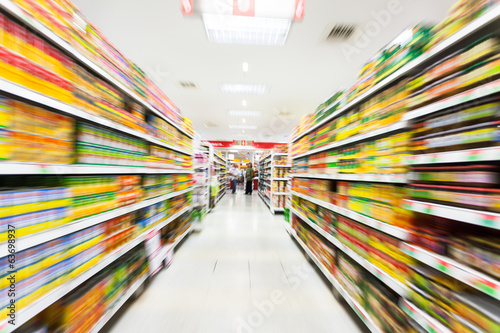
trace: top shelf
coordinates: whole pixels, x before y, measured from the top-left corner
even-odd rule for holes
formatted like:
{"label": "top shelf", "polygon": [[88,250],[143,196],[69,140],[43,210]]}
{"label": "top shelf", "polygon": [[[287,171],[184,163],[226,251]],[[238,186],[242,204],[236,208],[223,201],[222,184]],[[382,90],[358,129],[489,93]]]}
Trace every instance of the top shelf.
{"label": "top shelf", "polygon": [[6,11],[12,15],[32,29],[36,31],[48,40],[56,45],[61,49],[69,54],[81,64],[85,66],[119,89],[131,98],[138,102],[187,136],[192,139],[193,135],[189,133],[157,109],[147,101],[128,88],[121,82],[115,78],[102,68],[77,50],[67,42],[58,36],[49,29],[39,22],[23,12],[24,11],[10,0],[0,0],[0,8]]}
{"label": "top shelf", "polygon": [[[433,61],[446,50],[462,42],[467,38],[472,36],[475,33],[488,26],[493,24],[500,19],[500,5],[496,5],[487,12],[457,32],[428,51],[404,66],[344,106],[310,128],[304,131],[299,135],[292,139],[292,142],[296,142],[301,138],[327,123],[339,115],[351,109],[374,95],[382,89],[402,78],[409,75],[417,69],[426,65]],[[332,105],[330,105],[324,109],[329,109]]]}

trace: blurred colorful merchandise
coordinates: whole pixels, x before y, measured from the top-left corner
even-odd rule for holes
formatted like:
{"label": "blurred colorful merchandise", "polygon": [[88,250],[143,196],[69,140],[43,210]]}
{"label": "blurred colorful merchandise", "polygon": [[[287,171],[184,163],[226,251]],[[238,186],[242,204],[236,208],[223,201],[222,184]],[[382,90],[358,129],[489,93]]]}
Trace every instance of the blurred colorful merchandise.
{"label": "blurred colorful merchandise", "polygon": [[107,129],[84,123],[77,123],[78,131],[76,145],[77,163],[86,164],[111,165],[134,166],[144,166],[147,152],[147,146],[145,141],[111,131]]}
{"label": "blurred colorful merchandise", "polygon": [[158,168],[181,169],[191,169],[193,164],[191,156],[176,152],[176,151],[156,146],[150,146],[150,153],[147,157],[147,161],[146,165],[150,168]]}
{"label": "blurred colorful merchandise", "polygon": [[[57,287],[76,277],[83,272],[98,264],[104,253],[104,223],[78,232],[31,248],[17,253],[16,258],[17,279],[16,284],[16,310],[20,311]],[[7,306],[9,302],[7,290],[10,284],[7,279],[8,260],[1,260],[2,274],[0,285],[2,292],[0,298],[2,305],[2,316],[6,316]]]}
{"label": "blurred colorful merchandise", "polygon": [[123,256],[80,286],[80,287],[46,310],[42,316],[48,327],[51,332],[81,333],[90,332],[97,323],[120,299],[134,283],[147,273],[148,265],[146,254],[143,247],[138,247]]}
{"label": "blurred colorful merchandise", "polygon": [[[0,97],[0,133],[1,137],[0,146],[0,160],[9,160],[27,162],[52,163],[61,163],[65,164],[72,163],[73,159],[73,143],[74,121],[70,118],[36,107],[17,101],[2,97]],[[45,152],[40,155],[40,151]]]}
{"label": "blurred colorful merchandise", "polygon": [[29,15],[46,26],[61,38],[68,42],[80,52],[103,69],[126,87],[148,102],[168,118],[191,135],[194,133],[192,123],[187,119],[182,117],[178,109],[166,95],[148,78],[144,72],[131,62],[106,39],[99,30],[88,21],[70,1],[64,0],[47,0],[40,2],[29,0],[15,0],[13,1]]}

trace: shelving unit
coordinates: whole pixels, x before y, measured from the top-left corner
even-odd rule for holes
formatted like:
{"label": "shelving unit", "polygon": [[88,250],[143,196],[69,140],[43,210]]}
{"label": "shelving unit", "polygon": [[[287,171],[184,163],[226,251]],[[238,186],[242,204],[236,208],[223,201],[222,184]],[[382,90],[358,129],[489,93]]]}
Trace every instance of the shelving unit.
{"label": "shelving unit", "polygon": [[[276,207],[273,203],[274,197],[281,196],[287,196],[290,194],[287,192],[288,184],[290,178],[286,177],[276,177],[275,174],[284,173],[288,173],[291,165],[287,164],[278,166],[276,157],[280,158],[283,157],[288,157],[288,153],[277,153],[271,152],[262,158],[259,162],[259,170],[261,170],[259,177],[259,196],[262,198],[273,214],[284,211],[285,202],[282,207]],[[286,182],[281,191],[276,190],[276,186],[278,186],[279,182]]]}
{"label": "shelving unit", "polygon": [[[28,270],[23,267],[23,275],[16,275],[16,282],[24,298],[22,304],[16,299],[16,326],[9,324],[3,308],[0,323],[0,333],[11,333],[58,301],[89,282],[99,273],[111,267],[125,257],[144,249],[151,235],[156,234],[182,216],[189,225],[188,232],[194,227],[190,222],[193,165],[192,126],[166,96],[156,93],[160,90],[137,68],[130,72],[131,62],[120,53],[120,66],[113,62],[116,58],[96,52],[86,54],[29,14],[21,5],[31,6],[23,1],[17,4],[10,0],[0,0],[0,14],[19,29],[27,28],[25,37],[38,36],[40,40],[33,48],[41,47],[39,51],[32,50],[32,56],[45,56],[44,60],[55,69],[50,69],[52,77],[36,77],[37,87],[31,85],[36,79],[14,81],[25,75],[31,75],[43,66],[34,59],[25,58],[27,69],[9,77],[4,70],[0,79],[0,91],[5,100],[25,103],[30,108],[37,107],[37,115],[61,121],[66,116],[71,137],[76,143],[71,145],[72,160],[63,164],[37,162],[37,156],[26,155],[19,163],[15,156],[1,156],[0,176],[21,176],[47,180],[51,184],[59,180],[58,190],[65,190],[68,194],[61,209],[69,210],[64,223],[43,223],[36,220],[28,233],[16,224],[16,257],[27,250],[34,250],[43,260],[33,270],[37,276],[26,276]],[[55,273],[45,267],[49,260],[42,256],[55,249],[48,247],[62,240],[76,239],[87,229],[96,235],[88,249],[77,242],[67,243],[67,262],[78,260],[78,266],[72,271],[61,269],[64,274],[41,288],[28,280],[48,281]],[[152,273],[146,272],[121,291],[115,302],[88,331],[99,332],[144,283]],[[1,213],[3,218],[21,214],[36,213],[42,209],[50,209],[43,199],[45,190],[53,190],[54,185],[34,185],[40,192],[36,199],[27,204],[11,203],[14,210],[4,206]],[[90,159],[83,164],[78,158],[85,154],[90,155],[89,150],[78,150],[78,143],[99,146],[99,153],[106,157],[104,162]],[[82,124],[92,126],[102,132],[107,141],[81,141]],[[109,207],[120,207],[104,211],[92,206],[92,212],[85,215],[72,214],[75,209],[100,203],[109,201]],[[32,124],[28,132],[8,127],[2,129],[39,137],[41,143],[45,137],[56,141],[62,138],[40,133]],[[77,73],[84,73],[89,80],[85,91],[78,90]],[[115,188],[89,195],[96,188],[108,185],[102,178],[114,180]],[[87,187],[85,191],[76,192],[75,182],[84,177]],[[103,224],[127,216],[127,228],[119,224]],[[0,258],[9,255],[7,242],[1,242]],[[68,78],[56,70],[64,62]],[[162,175],[179,181],[175,184],[167,183]],[[50,265],[62,265],[54,254]],[[56,75],[60,86],[51,88]],[[174,247],[186,236],[187,232],[178,237]],[[108,47],[115,52],[107,41],[98,47]],[[116,227],[116,231],[108,234],[107,228]],[[98,254],[102,257],[93,264],[94,257]],[[160,209],[163,203],[164,211],[154,213],[155,209]],[[90,38],[100,39],[98,32]],[[9,52],[18,52],[7,47],[2,45]],[[121,156],[122,151],[127,151],[129,155]],[[165,208],[168,199],[173,203]],[[130,147],[144,147],[144,151],[137,149]],[[41,148],[40,154],[49,154]],[[21,268],[14,265],[11,270]],[[82,17],[82,24],[88,24]],[[53,121],[51,125],[60,126]]]}
{"label": "shelving unit", "polygon": [[[366,297],[366,284],[397,295],[394,305],[406,313],[406,323],[420,331],[450,333],[458,330],[452,325],[462,325],[474,332],[486,332],[474,318],[468,320],[453,311],[453,322],[444,323],[415,299],[418,290],[417,267],[434,269],[474,288],[468,306],[498,323],[498,316],[493,317],[474,301],[475,297],[494,309],[500,309],[500,282],[497,271],[487,270],[492,266],[477,264],[493,255],[482,246],[489,240],[496,245],[500,226],[500,215],[491,202],[488,207],[479,200],[486,200],[498,187],[498,179],[484,181],[484,190],[481,182],[464,176],[469,171],[475,175],[497,174],[500,149],[493,144],[463,142],[460,148],[454,147],[445,152],[447,134],[450,140],[462,140],[461,127],[473,129],[490,120],[480,111],[499,110],[500,82],[497,72],[485,74],[474,85],[465,80],[459,89],[449,91],[445,98],[433,94],[418,78],[432,78],[430,70],[443,70],[436,87],[447,79],[464,77],[468,74],[447,66],[459,56],[471,62],[461,65],[482,67],[494,58],[480,63],[472,52],[492,32],[499,37],[500,5],[496,4],[455,33],[350,100],[345,97],[335,100],[305,121],[294,134],[290,146],[292,164],[291,223],[285,227],[334,286],[341,283],[323,265],[314,254],[323,249],[318,242],[335,251],[334,267],[339,270],[339,255],[359,272],[370,278],[365,281],[351,282],[361,297]],[[357,312],[371,331],[383,330],[368,316],[369,307]],[[383,111],[395,112],[406,108],[394,121],[384,121]],[[435,235],[439,235],[442,255],[431,251]],[[410,269],[408,274],[398,273],[398,265],[404,264]],[[484,59],[495,54],[497,43],[483,55]],[[430,295],[428,301],[439,305],[440,296]],[[297,235],[297,230],[305,235],[311,242],[304,243]],[[469,191],[478,198],[457,195]],[[350,305],[349,296],[337,289]],[[458,297],[463,295],[449,288]],[[382,284],[371,282],[372,277]],[[454,114],[463,111],[460,118]],[[471,224],[478,229],[467,228]],[[398,95],[402,91],[411,93]]]}
{"label": "shelving unit", "polygon": [[210,151],[211,143],[199,141],[196,146],[198,150],[195,155],[195,161],[194,168],[195,172],[194,176],[196,181],[193,193],[196,199],[194,201],[193,208],[199,215],[200,222],[202,221],[210,209],[210,171],[211,167],[210,160]]}
{"label": "shelving unit", "polygon": [[216,152],[214,148],[211,145],[210,152],[211,176],[211,186],[216,186],[218,190],[216,194],[211,192],[211,198],[210,211],[213,209],[226,193],[228,188],[229,181],[228,180],[228,164],[226,159],[220,155],[219,156],[220,152]]}

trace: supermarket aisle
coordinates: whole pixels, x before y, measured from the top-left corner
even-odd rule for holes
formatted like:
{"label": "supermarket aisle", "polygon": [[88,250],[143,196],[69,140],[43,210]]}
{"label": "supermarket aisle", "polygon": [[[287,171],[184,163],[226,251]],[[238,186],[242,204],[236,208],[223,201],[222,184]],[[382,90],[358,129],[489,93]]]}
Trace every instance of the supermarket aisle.
{"label": "supermarket aisle", "polygon": [[178,250],[170,267],[161,271],[153,280],[142,295],[125,310],[109,328],[111,333],[144,332],[202,333],[299,332],[361,332],[364,328],[347,309],[336,301],[328,287],[305,259],[298,247],[283,228],[283,215],[272,216],[255,191],[253,196],[245,196],[241,191],[235,195],[228,193],[204,222],[202,233],[192,233]]}

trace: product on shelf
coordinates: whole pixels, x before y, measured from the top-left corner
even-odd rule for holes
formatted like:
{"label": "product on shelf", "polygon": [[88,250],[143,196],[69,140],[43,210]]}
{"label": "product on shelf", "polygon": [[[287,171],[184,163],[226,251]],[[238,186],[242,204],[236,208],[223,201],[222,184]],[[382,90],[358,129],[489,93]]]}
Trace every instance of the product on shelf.
{"label": "product on shelf", "polygon": [[190,212],[186,212],[170,223],[166,227],[161,230],[161,237],[163,246],[168,246],[172,244],[181,236],[185,233],[190,226],[192,217]]}
{"label": "product on shelf", "polygon": [[288,152],[288,146],[287,144],[284,144],[280,145],[275,145],[273,149],[273,154],[287,154]]}
{"label": "product on shelf", "polygon": [[143,247],[137,247],[121,257],[104,270],[100,272],[52,306],[46,310],[43,316],[49,328],[54,331],[60,331],[76,333],[79,332],[89,332],[107,312],[111,310],[113,307],[134,283],[148,271],[148,263],[146,258],[146,254]]}
{"label": "product on shelf", "polygon": [[178,146],[184,149],[189,150],[193,148],[191,139],[189,139],[186,135],[182,134],[179,130],[161,118],[155,115],[150,115],[148,118],[148,124],[150,124],[150,129],[149,131],[151,135],[169,144],[174,146]]}
{"label": "product on shelf", "polygon": [[273,178],[288,178],[289,176],[289,169],[287,168],[274,168],[273,174]]}
{"label": "product on shelf", "polygon": [[145,142],[128,136],[113,132],[109,130],[85,123],[78,123],[78,131],[76,145],[77,163],[86,164],[111,165],[136,166],[144,166],[147,148]]}
{"label": "product on shelf", "polygon": [[[70,1],[47,0],[43,2],[16,0],[14,2],[35,20],[43,24],[62,39],[68,41],[77,51],[85,56],[131,90],[138,96],[146,100],[170,120],[191,135],[193,135],[192,123],[187,119],[182,117],[178,109],[166,95],[146,76],[144,72],[122,55],[79,11]],[[71,82],[78,81],[71,76],[78,71],[72,70],[72,61],[61,55],[58,51],[51,52],[45,51],[53,56],[49,60],[34,53],[27,55],[21,53],[29,59],[42,59],[41,64]],[[24,49],[28,50],[32,49],[21,47],[27,43],[31,43],[43,50],[48,50],[49,46],[42,40],[30,34],[26,34],[24,30],[11,28],[7,23],[13,23],[5,19],[1,25],[4,31],[15,31],[14,38],[10,34],[4,33],[5,42],[0,44],[10,46],[13,39],[19,47],[14,48],[14,53]],[[140,113],[132,112],[135,122],[139,119],[144,119]],[[80,86],[86,86],[90,88],[88,83],[80,82]],[[110,108],[115,112],[122,113],[117,109]],[[109,109],[109,105],[104,104],[104,109]],[[98,86],[103,86],[102,82],[98,82]],[[105,86],[104,93],[109,94]],[[59,78],[52,78],[56,83]],[[69,101],[71,94],[67,94]],[[28,42],[16,42],[20,40]],[[131,121],[128,125],[134,125]],[[57,83],[61,85],[66,82]]]}
{"label": "product on shelf", "polygon": [[148,167],[153,168],[185,169],[188,169],[192,168],[192,160],[190,156],[179,153],[173,150],[156,146],[150,146],[150,154],[146,158],[147,162],[146,163]]}
{"label": "product on shelf", "polygon": [[[24,162],[55,163],[71,163],[73,159],[73,141],[74,122],[72,119],[55,113],[17,101],[6,98],[0,97],[0,134],[2,138],[0,148],[0,160],[8,160]],[[40,151],[45,152],[40,155]]]}

